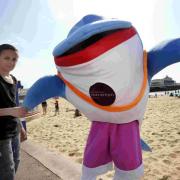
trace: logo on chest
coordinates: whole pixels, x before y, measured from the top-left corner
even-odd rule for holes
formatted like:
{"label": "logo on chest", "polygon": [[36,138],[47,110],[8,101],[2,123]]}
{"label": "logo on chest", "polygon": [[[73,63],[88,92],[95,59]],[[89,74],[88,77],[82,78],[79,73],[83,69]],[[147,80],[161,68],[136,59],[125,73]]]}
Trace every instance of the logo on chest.
{"label": "logo on chest", "polygon": [[98,82],[99,83],[96,83],[90,87],[89,92],[90,95],[94,102],[100,105],[104,106],[108,106],[113,104],[116,98],[116,95],[114,91],[111,87],[106,84]]}

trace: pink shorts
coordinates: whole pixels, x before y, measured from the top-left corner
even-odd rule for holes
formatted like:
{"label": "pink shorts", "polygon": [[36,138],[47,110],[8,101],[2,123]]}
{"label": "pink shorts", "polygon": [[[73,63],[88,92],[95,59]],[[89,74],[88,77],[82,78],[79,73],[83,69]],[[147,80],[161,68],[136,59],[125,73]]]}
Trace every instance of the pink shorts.
{"label": "pink shorts", "polygon": [[84,154],[84,159],[83,163],[85,167],[92,168],[96,168],[96,167],[104,165],[113,161],[115,165],[118,169],[126,171],[133,170],[139,167],[142,163],[142,154],[140,142],[139,121],[134,121],[129,123],[123,124],[116,124],[100,122],[93,122],[91,128],[87,142]]}

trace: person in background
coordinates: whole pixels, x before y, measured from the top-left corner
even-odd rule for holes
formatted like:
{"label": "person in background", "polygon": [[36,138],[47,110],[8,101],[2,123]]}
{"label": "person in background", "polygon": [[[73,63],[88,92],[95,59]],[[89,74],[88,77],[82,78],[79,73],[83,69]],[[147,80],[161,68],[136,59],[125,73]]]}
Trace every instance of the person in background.
{"label": "person in background", "polygon": [[15,68],[18,58],[18,53],[17,49],[13,46],[9,44],[4,44],[0,45],[0,108],[2,109],[0,113],[0,179],[5,180],[14,180],[16,171],[17,171],[20,160],[20,131],[25,139],[26,133],[23,127],[20,123],[19,119],[12,116],[7,116],[4,109],[11,107],[16,107],[16,85],[17,81],[15,77],[9,73]]}
{"label": "person in background", "polygon": [[[26,140],[27,140],[26,125],[26,119],[24,118],[19,118],[20,126],[21,127],[20,130],[20,141],[22,142]],[[19,90],[24,88],[23,87],[21,84],[21,81],[18,80],[16,84],[16,106],[19,106],[20,105],[19,98]]]}
{"label": "person in background", "polygon": [[77,109],[75,109],[74,118],[81,116],[82,116],[79,110]]}
{"label": "person in background", "polygon": [[47,103],[48,102],[44,101],[40,104],[42,105],[43,115],[46,115],[47,111]]}
{"label": "person in background", "polygon": [[59,115],[59,103],[57,99],[55,99],[55,117],[58,113]]}

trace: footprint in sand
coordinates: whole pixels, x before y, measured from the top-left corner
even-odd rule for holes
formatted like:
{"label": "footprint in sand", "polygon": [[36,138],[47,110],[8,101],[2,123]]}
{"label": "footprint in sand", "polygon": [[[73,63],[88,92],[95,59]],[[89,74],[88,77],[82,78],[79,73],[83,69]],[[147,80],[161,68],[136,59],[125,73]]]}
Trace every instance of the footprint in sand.
{"label": "footprint in sand", "polygon": [[168,165],[171,163],[169,160],[164,159],[163,162]]}
{"label": "footprint in sand", "polygon": [[151,160],[149,161],[157,161],[157,159],[153,157],[148,158]]}
{"label": "footprint in sand", "polygon": [[75,154],[75,152],[69,152],[68,155],[70,156],[74,156]]}
{"label": "footprint in sand", "polygon": [[81,164],[83,162],[83,158],[79,158],[75,160],[77,161],[76,162]]}
{"label": "footprint in sand", "polygon": [[175,151],[175,153],[179,154],[180,152],[180,151]]}
{"label": "footprint in sand", "polygon": [[176,157],[177,159],[177,154],[173,153],[170,153],[169,156],[170,157],[175,159]]}
{"label": "footprint in sand", "polygon": [[170,177],[171,176],[164,175],[163,177],[158,180],[171,180],[169,179]]}

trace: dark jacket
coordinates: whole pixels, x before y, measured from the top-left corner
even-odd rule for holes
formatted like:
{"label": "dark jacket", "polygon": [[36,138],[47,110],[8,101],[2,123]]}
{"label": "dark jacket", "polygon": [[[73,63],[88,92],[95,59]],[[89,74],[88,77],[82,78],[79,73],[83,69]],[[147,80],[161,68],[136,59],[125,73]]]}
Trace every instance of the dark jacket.
{"label": "dark jacket", "polygon": [[[14,84],[11,84],[7,82],[0,76],[0,108],[16,107],[16,80],[14,76],[12,76],[14,81]],[[17,118],[10,116],[0,116],[0,140],[2,140],[14,137],[15,136],[19,133],[19,121]]]}

